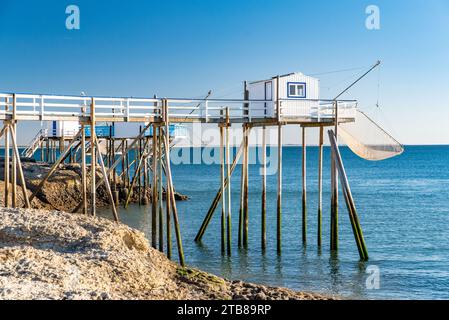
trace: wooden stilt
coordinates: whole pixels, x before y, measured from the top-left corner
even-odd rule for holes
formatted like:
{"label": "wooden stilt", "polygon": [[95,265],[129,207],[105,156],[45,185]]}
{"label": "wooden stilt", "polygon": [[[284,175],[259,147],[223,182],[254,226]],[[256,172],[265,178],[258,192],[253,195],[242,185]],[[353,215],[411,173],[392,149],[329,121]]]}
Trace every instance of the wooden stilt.
{"label": "wooden stilt", "polygon": [[46,162],[48,163],[52,162],[50,160],[50,142],[48,136],[46,139]]}
{"label": "wooden stilt", "polygon": [[280,123],[278,126],[278,179],[277,202],[277,251],[279,255],[282,250],[282,126]]}
{"label": "wooden stilt", "polygon": [[[142,178],[142,171],[140,167],[137,171],[137,166],[136,168],[135,175],[139,176],[138,177],[138,201],[139,205],[142,205],[142,181],[141,176]],[[142,139],[139,139],[137,153],[137,157],[139,160],[142,154]],[[143,132],[142,131],[142,128],[140,126],[139,133]]]}
{"label": "wooden stilt", "polygon": [[[201,241],[201,240],[203,236],[218,205],[222,196],[223,190],[220,185],[220,188],[217,193],[208,211],[198,232],[195,238],[196,243],[197,242]],[[244,146],[244,140],[242,140],[242,142],[238,150],[231,167],[231,176],[236,167],[243,152]],[[226,186],[228,182],[226,178],[225,183]],[[245,133],[246,135],[249,131],[249,130]]]}
{"label": "wooden stilt", "polygon": [[105,167],[102,155],[101,154],[99,145],[98,140],[95,135],[95,144],[99,162],[100,166],[105,182],[107,193],[109,197],[110,202],[114,220],[119,223],[119,220],[118,213],[116,208],[114,199],[110,185],[109,180],[108,174]]}
{"label": "wooden stilt", "polygon": [[10,130],[11,139],[13,147],[13,152],[16,159],[16,162],[17,168],[19,172],[19,176],[22,187],[23,196],[24,202],[24,207],[27,208],[31,208],[31,206],[27,191],[26,182],[23,171],[19,153],[18,146],[16,142],[16,132],[15,128],[12,130]]}
{"label": "wooden stilt", "polygon": [[83,123],[81,126],[81,172],[82,194],[82,210],[83,214],[87,215],[88,213],[88,207],[87,190],[87,186],[86,153],[86,141],[85,126]]}
{"label": "wooden stilt", "polygon": [[158,139],[157,132],[158,127],[155,124],[153,127],[152,151],[152,160],[153,172],[152,195],[152,216],[151,225],[152,235],[151,240],[152,238],[152,244],[153,248],[157,248],[157,231],[158,203],[157,199],[158,195],[157,182],[157,153],[158,155],[157,148],[157,137]]}
{"label": "wooden stilt", "polygon": [[306,128],[302,126],[302,239],[304,244],[306,244],[307,240],[307,199],[306,176]]}
{"label": "wooden stilt", "polygon": [[171,172],[170,157],[170,139],[169,134],[170,130],[169,125],[169,115],[168,110],[169,106],[168,105],[167,100],[164,100],[165,110],[164,109],[165,127],[165,145],[166,155],[165,153],[166,171],[167,179],[169,180],[169,184],[171,200],[173,219],[174,224],[175,228],[175,233],[177,242],[179,261],[184,268],[185,264],[184,255],[182,242],[179,223],[176,202],[174,193],[172,176]]}
{"label": "wooden stilt", "polygon": [[224,161],[225,163],[224,146],[224,129],[222,125],[220,125],[220,166],[221,188],[223,190],[223,194],[221,198],[222,199],[221,214],[221,251],[224,255],[226,248],[226,236],[225,227],[226,229],[225,222],[226,200],[227,195],[225,191],[226,190],[225,185],[225,166]]}
{"label": "wooden stilt", "polygon": [[243,247],[246,248],[248,247],[248,242],[249,222],[248,199],[248,191],[249,183],[248,179],[249,173],[249,134],[244,136],[245,140],[244,155],[244,168],[245,174],[244,178],[243,209],[243,220],[244,224],[243,229]]}
{"label": "wooden stilt", "polygon": [[[245,181],[245,173],[246,175],[245,168],[245,154],[242,163],[241,175],[240,194],[240,205],[239,214],[238,235],[238,246],[241,247],[243,246],[243,236],[244,214],[244,203]],[[247,130],[246,126],[244,124],[242,127],[243,135],[242,141],[243,151],[245,148],[245,138]]]}
{"label": "wooden stilt", "polygon": [[69,146],[64,152],[52,166],[49,171],[46,175],[41,181],[33,193],[30,197],[30,202],[31,202],[43,186],[57,169],[60,164],[68,157],[70,150],[71,147],[77,143],[77,141],[81,134],[81,129],[75,136],[73,140],[70,142]]}
{"label": "wooden stilt", "polygon": [[[332,251],[338,251],[338,245],[339,247],[338,240],[338,171],[335,166],[335,161],[334,157],[335,155],[331,152],[331,185],[332,183],[331,190],[332,194],[331,201],[331,242],[330,246]],[[336,136],[338,133],[338,105],[337,101],[334,101],[335,119],[334,118],[335,123],[335,127],[334,131]]]}
{"label": "wooden stilt", "polygon": [[319,131],[319,136],[318,159],[318,205],[317,238],[317,243],[318,247],[321,247],[322,243],[322,184],[323,162],[323,139],[324,129],[321,125]]}
{"label": "wooden stilt", "polygon": [[9,126],[6,122],[4,122],[5,128],[6,126],[5,133],[5,148],[4,169],[4,187],[5,191],[4,198],[4,206],[6,207],[10,207],[10,195],[9,197],[10,189],[10,156],[9,129],[10,131]]}
{"label": "wooden stilt", "polygon": [[97,163],[95,147],[96,134],[95,127],[96,123],[95,110],[95,101],[92,97],[91,106],[91,115],[90,124],[91,130],[90,134],[91,134],[90,140],[91,152],[91,215],[94,216],[96,215],[96,165]]}
{"label": "wooden stilt", "polygon": [[[159,149],[158,156],[159,154],[158,161],[158,188],[159,186],[158,195],[159,204],[158,209],[158,215],[159,237],[159,249],[162,253],[164,250],[164,235],[163,237],[164,232],[163,209],[163,168],[162,164],[163,160],[163,147],[162,138],[163,134],[162,127],[159,131],[158,144],[158,151]],[[144,178],[146,180],[146,174]]]}
{"label": "wooden stilt", "polygon": [[262,202],[261,215],[261,246],[263,253],[266,248],[266,182],[267,184],[266,176],[267,172],[266,161],[266,128],[267,127],[263,126],[262,131],[262,197],[261,204]]}
{"label": "wooden stilt", "polygon": [[227,189],[227,254],[230,256],[232,252],[231,248],[232,246],[232,227],[231,204],[231,187],[232,183],[231,179],[230,160],[230,117],[229,106],[226,109],[226,179],[228,180]]}
{"label": "wooden stilt", "polygon": [[[171,191],[170,182],[168,177],[166,173],[166,228],[167,256],[170,260],[171,259],[172,251],[171,228]],[[164,145],[165,153],[169,152],[169,145],[167,149],[167,145],[164,137]]]}
{"label": "wooden stilt", "polygon": [[[126,209],[128,205],[134,190],[136,183],[136,181],[140,178],[140,174],[143,164],[144,163],[147,155],[142,153],[139,159],[137,167],[134,175],[131,182],[130,189],[127,196],[124,206]],[[146,143],[145,145],[145,149],[147,147]]]}
{"label": "wooden stilt", "polygon": [[[18,163],[17,157],[13,149],[12,156],[11,169],[12,195],[12,207],[15,208],[17,207],[17,161]],[[13,120],[11,124],[9,126],[9,131],[11,138],[11,139],[15,139],[16,135],[16,127],[15,120]],[[16,105],[14,101],[13,105]],[[15,110],[15,106],[13,107]]]}
{"label": "wooden stilt", "polygon": [[355,205],[343,163],[338,147],[336,137],[331,129],[328,133],[329,135],[330,141],[336,167],[338,171],[342,188],[344,195],[354,236],[359,253],[360,259],[364,261],[368,260],[368,253],[364,238],[363,233],[358,217],[356,210]]}
{"label": "wooden stilt", "polygon": [[45,141],[41,140],[40,145],[40,161],[43,162],[44,162],[44,144],[43,142]]}

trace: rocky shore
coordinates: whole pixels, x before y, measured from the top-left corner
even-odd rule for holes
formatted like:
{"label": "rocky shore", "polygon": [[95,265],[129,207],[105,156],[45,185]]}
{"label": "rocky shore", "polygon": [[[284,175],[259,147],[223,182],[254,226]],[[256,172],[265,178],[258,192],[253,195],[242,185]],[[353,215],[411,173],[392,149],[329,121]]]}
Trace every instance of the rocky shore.
{"label": "rocky shore", "polygon": [[[59,168],[45,184],[33,200],[31,204],[33,208],[71,212],[77,208],[82,201],[81,168],[80,164],[61,164]],[[33,193],[43,178],[50,169],[51,165],[43,163],[27,162],[22,162],[23,169],[29,196]],[[97,189],[96,202],[96,207],[106,207],[110,205],[109,198],[104,184]],[[18,186],[17,203],[19,207],[23,206],[23,197],[20,182],[18,180]],[[143,204],[151,201],[152,190],[148,187],[145,193],[143,191]],[[0,195],[4,194],[3,166],[0,162]],[[127,190],[123,188],[119,188],[119,202],[124,204],[127,194]],[[138,191],[136,186],[129,203],[139,203]],[[176,193],[176,200],[188,200],[187,196]],[[97,167],[97,182],[102,178],[100,169]],[[4,206],[4,199],[1,195],[0,200],[0,206]],[[117,177],[119,187],[122,181]],[[90,181],[88,177],[88,191],[90,187]]]}
{"label": "rocky shore", "polygon": [[161,253],[151,248],[143,234],[122,224],[118,224],[105,219],[56,211],[13,209],[1,208],[0,213],[0,299],[80,299],[84,300],[101,299],[280,299],[329,299],[319,294],[296,292],[286,289],[269,287],[237,281],[230,281],[195,269],[183,268],[168,259]]}

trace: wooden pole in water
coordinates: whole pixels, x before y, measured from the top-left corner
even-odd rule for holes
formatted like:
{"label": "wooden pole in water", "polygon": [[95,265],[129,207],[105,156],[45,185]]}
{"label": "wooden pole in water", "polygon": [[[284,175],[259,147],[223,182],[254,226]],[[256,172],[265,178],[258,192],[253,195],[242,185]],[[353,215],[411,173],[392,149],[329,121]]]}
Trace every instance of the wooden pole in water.
{"label": "wooden pole in water", "polygon": [[[223,190],[220,185],[220,189],[218,190],[216,195],[208,211],[198,232],[195,238],[196,243],[197,242],[201,241],[202,238],[209,224],[216,209],[219,204],[224,190]],[[231,176],[234,171],[240,159],[243,152],[244,146],[244,142],[242,139],[242,142],[238,150],[231,167]],[[226,186],[228,182],[226,178],[225,183]]]}
{"label": "wooden pole in water", "polygon": [[266,185],[267,181],[266,176],[267,172],[266,161],[266,128],[267,127],[263,126],[262,131],[262,199],[261,204],[262,202],[261,215],[261,248],[264,253],[266,249]]}
{"label": "wooden pole in water", "polygon": [[126,182],[124,174],[125,173],[126,159],[125,161],[126,140],[124,139],[122,139],[121,150],[122,155],[120,161],[121,159],[121,164],[122,184],[125,189],[126,187]]}
{"label": "wooden pole in water", "polygon": [[84,122],[81,126],[81,159],[82,164],[81,165],[81,169],[82,191],[82,205],[83,203],[82,210],[83,214],[87,215],[88,213],[87,187],[87,173],[86,166],[87,168],[86,161],[86,140],[85,127]]}
{"label": "wooden pole in water", "polygon": [[91,110],[90,119],[90,125],[91,129],[90,136],[91,158],[91,215],[94,216],[96,215],[96,163],[97,165],[95,146],[95,140],[96,135],[95,126],[96,122],[95,111],[95,101],[92,97],[90,112]]}
{"label": "wooden pole in water", "polygon": [[321,247],[322,243],[322,184],[323,162],[323,140],[324,130],[323,126],[320,126],[319,133],[319,138],[318,161],[318,210],[317,233],[317,243],[318,247]]}
{"label": "wooden pole in water", "polygon": [[307,199],[306,176],[306,129],[303,125],[302,130],[302,236],[303,244],[306,244],[307,240]]}
{"label": "wooden pole in water", "polygon": [[[224,255],[226,248],[226,236],[225,227],[226,229],[225,220],[226,203],[225,180],[225,166],[224,161],[225,163],[224,146],[224,129],[221,123],[219,128],[220,134],[220,173],[221,189],[223,190],[223,194],[221,198],[222,199],[221,204],[221,251]],[[222,116],[222,109],[220,112]]]}
{"label": "wooden pole in water", "polygon": [[152,165],[153,171],[152,194],[152,219],[151,223],[152,237],[151,236],[152,242],[152,247],[157,249],[157,221],[158,213],[157,211],[158,207],[158,203],[157,199],[158,195],[157,182],[157,168],[158,170],[157,161],[158,155],[157,144],[158,137],[157,134],[158,127],[154,124],[153,126],[152,139]]}
{"label": "wooden pole in water", "polygon": [[16,159],[16,162],[17,168],[19,172],[19,177],[21,182],[24,201],[24,207],[27,208],[31,208],[31,206],[27,191],[26,182],[22,168],[19,151],[18,148],[16,141],[16,131],[14,127],[13,131],[10,131],[12,144],[13,144],[13,152]]}
{"label": "wooden pole in water", "polygon": [[[331,185],[332,183],[331,189],[332,193],[331,204],[331,242],[330,246],[332,251],[338,251],[338,172],[336,168],[335,159],[334,160],[335,154],[331,152]],[[334,100],[335,120],[334,118],[335,124],[335,135],[339,134],[338,133],[338,102]]]}
{"label": "wooden pole in water", "polygon": [[170,147],[169,142],[170,144],[169,129],[169,107],[167,101],[168,100],[164,100],[165,110],[165,135],[166,133],[165,140],[165,148],[166,152],[165,156],[166,166],[166,175],[169,182],[173,218],[175,229],[175,233],[177,241],[178,253],[180,265],[184,267],[185,265],[183,248],[180,229],[177,210],[176,201],[174,193],[173,182],[171,171],[170,156]]}
{"label": "wooden pole in water", "polygon": [[226,177],[228,181],[227,188],[227,253],[230,257],[231,254],[232,237],[232,229],[231,206],[231,185],[232,179],[231,181],[230,158],[230,115],[229,106],[226,109],[226,169],[227,167],[226,173]]}
{"label": "wooden pole in water", "polygon": [[340,181],[345,198],[346,203],[352,228],[354,236],[361,260],[365,261],[368,260],[368,253],[361,226],[358,217],[353,198],[343,163],[338,147],[337,143],[336,138],[331,129],[328,132],[332,150],[334,154],[334,159],[336,167],[339,173]]}
{"label": "wooden pole in water", "polygon": [[49,163],[50,163],[50,143],[49,138],[47,135],[46,142],[46,162]]}
{"label": "wooden pole in water", "polygon": [[278,126],[278,179],[277,202],[277,251],[279,255],[282,250],[282,235],[281,231],[282,227],[282,126],[280,123]]}
{"label": "wooden pole in water", "polygon": [[248,200],[249,166],[249,133],[244,136],[245,140],[244,155],[244,169],[245,173],[244,180],[244,184],[243,215],[244,226],[243,229],[243,243],[244,249],[248,247],[249,220]]}
{"label": "wooden pole in water", "polygon": [[[242,163],[241,174],[240,196],[239,222],[238,229],[238,243],[239,249],[243,244],[243,227],[244,213],[243,215],[244,209],[244,200],[245,178],[245,161],[244,159]],[[243,135],[241,147],[241,149],[243,145],[243,151],[245,147],[245,138],[247,130],[246,126],[244,124],[242,127]]]}

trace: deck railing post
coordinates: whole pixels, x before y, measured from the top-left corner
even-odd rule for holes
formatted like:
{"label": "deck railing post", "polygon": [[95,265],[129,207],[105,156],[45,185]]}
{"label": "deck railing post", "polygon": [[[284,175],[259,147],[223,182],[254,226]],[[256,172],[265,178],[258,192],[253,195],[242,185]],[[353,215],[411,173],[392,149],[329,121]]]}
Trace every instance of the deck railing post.
{"label": "deck railing post", "polygon": [[128,122],[129,121],[130,113],[130,102],[128,97],[126,100],[125,116],[125,122]]}
{"label": "deck railing post", "polygon": [[44,102],[44,98],[42,95],[40,98],[40,120],[43,121],[45,120],[45,115],[44,104],[45,106]]}

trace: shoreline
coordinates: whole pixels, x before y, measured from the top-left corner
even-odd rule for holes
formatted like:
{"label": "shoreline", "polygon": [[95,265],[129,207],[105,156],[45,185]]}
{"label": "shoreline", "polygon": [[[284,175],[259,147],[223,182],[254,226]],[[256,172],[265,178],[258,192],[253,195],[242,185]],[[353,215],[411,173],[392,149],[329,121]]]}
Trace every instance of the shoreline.
{"label": "shoreline", "polygon": [[166,258],[164,254],[150,247],[148,240],[142,233],[123,224],[111,222],[107,219],[63,212],[28,209],[15,209],[1,208],[0,213],[0,299],[14,299],[27,300],[34,299],[123,300],[133,299],[152,300],[318,300],[336,299],[322,294],[294,291],[286,288],[272,287],[235,280],[231,281],[193,268],[183,268]]}

